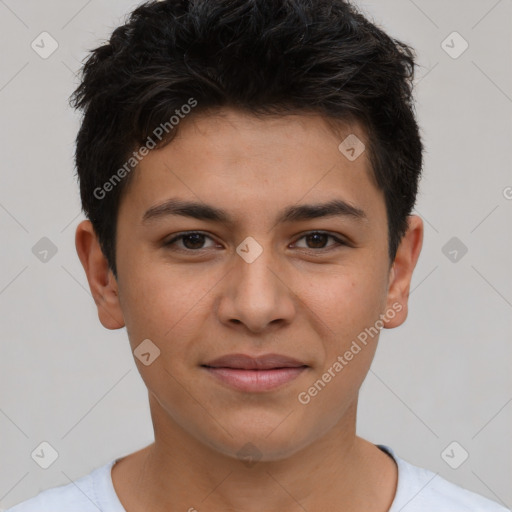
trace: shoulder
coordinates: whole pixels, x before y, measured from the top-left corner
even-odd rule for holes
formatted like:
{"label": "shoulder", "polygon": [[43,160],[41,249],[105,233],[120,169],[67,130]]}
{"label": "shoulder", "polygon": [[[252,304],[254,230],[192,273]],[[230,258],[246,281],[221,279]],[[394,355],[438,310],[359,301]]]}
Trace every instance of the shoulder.
{"label": "shoulder", "polygon": [[90,473],[70,483],[45,490],[35,496],[8,509],[4,512],[97,512],[101,510],[105,512],[123,512],[112,498],[111,491],[111,468],[114,462],[113,460],[105,465],[94,470]]}
{"label": "shoulder", "polygon": [[398,484],[395,498],[389,512],[423,512],[433,510],[437,512],[511,512],[507,508],[478,494],[452,483],[433,472],[427,469],[415,466],[399,457],[388,446],[380,445],[378,446],[388,452],[396,461],[398,468]]}

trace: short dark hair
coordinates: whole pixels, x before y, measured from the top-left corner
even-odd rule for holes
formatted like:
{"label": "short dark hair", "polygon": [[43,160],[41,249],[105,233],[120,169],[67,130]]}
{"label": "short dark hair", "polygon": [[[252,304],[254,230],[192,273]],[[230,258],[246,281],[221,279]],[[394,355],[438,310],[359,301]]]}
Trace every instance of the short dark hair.
{"label": "short dark hair", "polygon": [[120,200],[133,175],[125,166],[128,159],[135,166],[134,151],[144,145],[160,126],[166,126],[165,135],[157,141],[156,148],[172,141],[179,128],[168,121],[183,105],[195,103],[191,116],[216,108],[233,107],[255,115],[283,115],[297,113],[319,113],[330,122],[358,121],[365,128],[372,180],[384,194],[388,221],[388,252],[391,264],[407,227],[407,217],[414,207],[422,165],[423,147],[415,117],[412,93],[416,53],[410,46],[390,37],[362,14],[350,2],[342,0],[165,0],[145,2],[132,12],[127,22],[114,30],[108,42],[90,51],[82,69],[81,82],[70,98],[72,106],[84,112],[76,141],[75,159],[83,211],[92,224],[110,268],[117,278],[115,246],[117,217]]}

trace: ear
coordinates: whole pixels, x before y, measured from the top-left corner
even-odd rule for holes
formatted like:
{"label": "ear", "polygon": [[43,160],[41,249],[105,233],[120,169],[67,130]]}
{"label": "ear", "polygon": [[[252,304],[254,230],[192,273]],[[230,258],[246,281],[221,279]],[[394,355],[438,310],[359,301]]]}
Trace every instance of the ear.
{"label": "ear", "polygon": [[398,326],[405,322],[408,312],[408,302],[410,285],[413,271],[415,267],[422,248],[424,228],[422,219],[416,215],[408,216],[408,229],[399,246],[389,275],[388,288],[386,304],[386,312],[396,312],[392,319],[390,313],[386,314],[383,319],[385,328],[393,328]]}
{"label": "ear", "polygon": [[75,243],[77,252],[86,274],[92,295],[98,309],[98,314],[100,321],[105,328],[110,329],[118,329],[124,327],[125,324],[119,300],[117,282],[111,270],[109,269],[107,261],[102,251],[92,224],[89,220],[85,220],[78,225],[75,236]]}

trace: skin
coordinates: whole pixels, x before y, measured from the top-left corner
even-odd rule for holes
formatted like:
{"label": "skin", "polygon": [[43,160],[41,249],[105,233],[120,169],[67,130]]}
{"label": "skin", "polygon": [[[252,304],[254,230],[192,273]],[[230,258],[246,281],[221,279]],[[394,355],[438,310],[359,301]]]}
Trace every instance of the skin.
{"label": "skin", "polygon": [[[370,178],[366,152],[351,162],[337,148],[350,132],[365,142],[365,133],[357,123],[334,131],[321,116],[304,114],[258,118],[231,108],[182,120],[178,136],[166,147],[153,151],[141,161],[119,209],[116,246],[118,279],[112,276],[89,221],[81,222],[76,231],[76,244],[102,324],[110,330],[126,326],[132,351],[145,339],[151,339],[161,353],[148,367],[133,357],[147,389],[156,442],[117,461],[112,470],[113,484],[127,512],[176,510],[265,512],[334,510],[386,512],[392,504],[397,484],[397,467],[392,459],[371,443],[355,435],[358,392],[374,358],[378,334],[305,406],[298,401],[298,394],[309,389],[363,331],[384,315],[384,328],[395,328],[405,321],[411,279],[423,242],[423,221],[417,216],[409,216],[409,227],[391,266],[388,258],[387,221],[384,197]],[[294,380],[274,390],[256,394],[235,390],[214,379],[200,365],[227,353],[264,354],[273,352],[293,357],[310,366]],[[142,218],[147,209],[170,198],[198,201],[226,210],[233,218],[232,225],[172,215],[144,224]],[[324,203],[337,197],[365,211],[366,221],[340,216],[276,224],[277,213],[289,205]],[[248,264],[235,250],[248,235],[254,238],[264,250],[256,260]],[[261,458],[251,466],[236,454],[248,442],[256,446]],[[163,245],[175,235],[197,229],[206,238],[178,240],[172,247]],[[331,237],[307,238],[311,231],[325,231],[348,242],[339,246]],[[393,304],[400,304],[402,310],[389,317]]]}

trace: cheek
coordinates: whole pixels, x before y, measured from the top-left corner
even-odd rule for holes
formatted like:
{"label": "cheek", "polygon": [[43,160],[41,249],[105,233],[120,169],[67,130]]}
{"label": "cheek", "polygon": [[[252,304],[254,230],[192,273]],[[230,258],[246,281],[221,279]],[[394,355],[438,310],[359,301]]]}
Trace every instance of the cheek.
{"label": "cheek", "polygon": [[[193,326],[197,324],[197,316],[201,309],[198,304],[204,292],[193,287],[182,287],[184,279],[171,270],[160,267],[158,272],[150,272],[141,268],[140,273],[132,272],[129,276],[128,285],[121,290],[123,312],[130,344],[138,370],[149,391],[156,396],[160,395],[162,389],[166,389],[172,402],[178,406],[187,399],[180,391],[180,387],[176,382],[182,382],[186,377],[183,373],[187,365],[182,363],[188,358],[192,361],[194,356],[189,354],[188,341],[192,335]],[[151,361],[148,365],[136,354],[151,353]],[[150,340],[152,344],[148,344],[145,340]]]}
{"label": "cheek", "polygon": [[207,308],[211,308],[208,293],[215,281],[212,276],[208,279],[198,275],[192,275],[177,267],[173,268],[167,265],[139,265],[138,269],[131,271],[124,287],[120,287],[121,304],[132,348],[134,348],[144,339],[150,339],[159,347],[163,354],[172,354],[180,350],[180,340],[186,340],[193,335],[193,330],[201,323],[200,319],[207,313]]}
{"label": "cheek", "polygon": [[342,348],[349,338],[358,334],[361,330],[374,324],[382,310],[382,306],[385,302],[385,282],[380,274],[379,275],[353,268],[346,268],[342,271],[332,273],[321,280],[315,278],[315,284],[306,290],[304,301],[324,323],[332,331],[331,336],[337,339],[337,348]]}
{"label": "cheek", "polygon": [[301,390],[305,395],[301,395],[312,402],[318,413],[330,419],[333,423],[337,422],[356,395],[368,372],[374,357],[380,332],[375,326],[380,314],[383,301],[382,284],[369,275],[358,275],[354,271],[349,278],[340,276],[327,281],[323,293],[319,290],[309,297],[309,303],[321,319],[324,327],[320,337],[325,352],[321,365],[312,377],[309,387]]}
{"label": "cheek", "polygon": [[126,280],[120,280],[120,300],[123,313],[132,344],[146,338],[153,339],[160,339],[185,312],[185,304],[180,298],[180,292],[177,281],[164,273],[148,271],[149,265],[145,270],[142,264],[138,269],[129,271]]}

